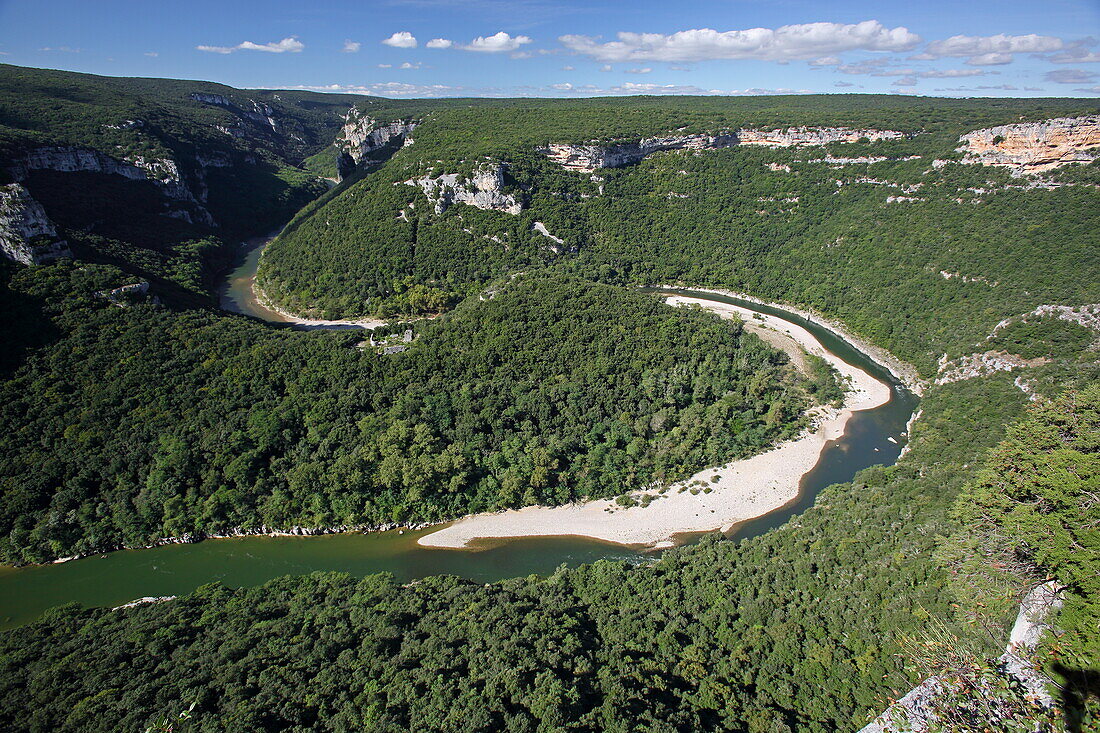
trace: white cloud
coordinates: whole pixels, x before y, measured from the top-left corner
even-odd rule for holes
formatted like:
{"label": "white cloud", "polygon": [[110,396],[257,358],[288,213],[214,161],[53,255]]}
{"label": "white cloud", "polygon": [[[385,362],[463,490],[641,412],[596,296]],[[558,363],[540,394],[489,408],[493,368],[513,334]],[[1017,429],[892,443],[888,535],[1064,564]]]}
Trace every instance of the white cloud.
{"label": "white cloud", "polygon": [[288,37],[279,41],[260,44],[249,41],[245,41],[235,46],[228,47],[200,45],[195,48],[201,51],[222,54],[229,54],[239,50],[245,50],[260,51],[272,53],[299,53],[306,47],[295,37]]}
{"label": "white cloud", "polygon": [[647,74],[652,72],[652,68],[647,67],[643,68],[638,68],[626,69],[624,73],[633,74]]}
{"label": "white cloud", "polygon": [[601,72],[609,72],[613,71],[613,67],[609,64],[605,64],[598,70]]}
{"label": "white cloud", "polygon": [[836,66],[842,64],[839,58],[835,56],[827,56],[825,57],[818,58],[809,62],[810,66],[820,67],[821,66]]}
{"label": "white cloud", "polygon": [[889,29],[872,20],[854,24],[842,24],[825,22],[783,26],[776,29],[759,28],[721,32],[711,29],[693,29],[670,34],[619,32],[615,42],[599,43],[597,38],[580,35],[566,35],[559,38],[562,44],[572,51],[602,61],[699,61],[713,59],[758,59],[776,61],[814,58],[851,50],[884,51],[903,51],[912,49],[921,39],[904,27]]}
{"label": "white cloud", "polygon": [[1088,93],[1091,94],[1100,94],[1100,85],[1090,87],[1082,88],[1077,88],[1073,91]]}
{"label": "white cloud", "polygon": [[505,32],[501,31],[491,36],[476,38],[468,44],[460,46],[461,50],[491,53],[514,51],[523,45],[531,43],[532,39],[524,35],[512,36]]}
{"label": "white cloud", "polygon": [[837,81],[839,82],[835,82],[833,86],[842,88],[855,86],[853,83],[841,81]]}
{"label": "white cloud", "polygon": [[917,74],[920,78],[951,78],[981,76],[990,73],[1000,73],[998,72],[988,72],[976,69],[951,69],[947,70],[934,70],[924,71]]}
{"label": "white cloud", "polygon": [[975,36],[957,35],[944,40],[930,42],[926,48],[925,53],[934,58],[947,57],[969,57],[967,63],[975,65],[1004,64],[1012,62],[1014,53],[1044,53],[1061,50],[1066,44],[1061,38],[1033,34],[1014,36],[998,34],[991,36]]}
{"label": "white cloud", "polygon": [[42,47],[38,51],[47,52],[80,53],[82,49],[78,48],[74,48],[66,46],[62,46],[58,47]]}
{"label": "white cloud", "polygon": [[417,40],[409,31],[400,31],[393,34],[388,38],[383,40],[382,44],[398,48],[413,48],[417,47]]}
{"label": "white cloud", "polygon": [[1061,69],[1048,72],[1044,75],[1044,80],[1057,83],[1066,84],[1079,84],[1088,83],[1094,80],[1098,75],[1096,72],[1091,72],[1080,69]]}
{"label": "white cloud", "polygon": [[345,40],[342,50],[342,52],[347,53],[355,53],[359,52],[362,43],[349,40]]}
{"label": "white cloud", "polygon": [[691,67],[673,64],[667,68],[671,71],[676,71],[689,72],[692,70]]}
{"label": "white cloud", "polygon": [[1002,65],[1011,63],[1014,59],[1013,55],[1008,53],[990,52],[968,58],[965,63],[969,65],[979,66],[994,65]]}
{"label": "white cloud", "polygon": [[574,67],[570,65],[567,65],[562,67],[563,72],[564,71],[573,71]]}
{"label": "white cloud", "polygon": [[893,86],[911,87],[917,83],[917,79],[912,77],[903,77],[895,80],[892,83]]}
{"label": "white cloud", "polygon": [[145,52],[144,55],[148,57],[154,57],[154,58],[159,56],[159,53],[150,51],[151,52]]}
{"label": "white cloud", "polygon": [[436,38],[427,42],[426,47],[433,49],[446,49],[451,48],[454,44],[452,40],[441,38]]}
{"label": "white cloud", "polygon": [[421,68],[421,63],[403,62],[399,68],[403,70],[417,70]]}
{"label": "white cloud", "polygon": [[393,67],[393,65],[388,63],[379,63],[378,65],[377,63],[377,68],[384,69],[389,69]]}
{"label": "white cloud", "polygon": [[1045,57],[1048,61],[1058,64],[1095,63],[1100,62],[1100,54],[1088,49],[1097,43],[1096,38],[1087,37],[1070,44],[1060,52]]}

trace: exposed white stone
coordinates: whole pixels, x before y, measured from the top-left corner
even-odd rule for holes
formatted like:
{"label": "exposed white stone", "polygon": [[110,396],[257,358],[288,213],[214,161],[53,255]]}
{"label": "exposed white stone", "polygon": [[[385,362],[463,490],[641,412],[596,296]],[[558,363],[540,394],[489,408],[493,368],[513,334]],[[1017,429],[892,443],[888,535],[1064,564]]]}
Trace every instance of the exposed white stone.
{"label": "exposed white stone", "polygon": [[599,169],[620,167],[637,163],[654,152],[677,150],[708,150],[729,147],[737,144],[737,136],[732,133],[713,134],[672,134],[641,139],[637,142],[606,145],[593,141],[585,144],[551,143],[540,151],[553,161],[572,171],[591,173]]}
{"label": "exposed white stone", "polygon": [[345,117],[345,123],[337,137],[334,144],[339,152],[337,164],[340,175],[344,177],[365,159],[369,158],[378,151],[401,140],[402,147],[413,144],[409,136],[419,123],[413,120],[397,121],[381,124],[355,107],[351,107]]}
{"label": "exposed white stone", "polygon": [[43,208],[22,185],[15,183],[0,186],[0,253],[9,259],[27,265],[36,265],[58,258],[72,256],[68,244],[60,239],[54,226],[47,216]]}
{"label": "exposed white stone", "polygon": [[500,163],[479,166],[468,179],[456,174],[444,174],[434,178],[429,176],[407,180],[405,184],[419,186],[433,205],[436,214],[442,214],[452,203],[462,203],[484,210],[494,210],[516,215],[523,210],[523,203],[515,194],[503,193],[505,165]]}
{"label": "exposed white stone", "polygon": [[1093,151],[1100,146],[1100,114],[1075,118],[1055,118],[1039,122],[1004,125],[974,131],[960,137],[958,151],[967,153],[962,162],[1010,168],[1013,176],[1046,170],[1070,163],[1088,163],[1098,156]]}

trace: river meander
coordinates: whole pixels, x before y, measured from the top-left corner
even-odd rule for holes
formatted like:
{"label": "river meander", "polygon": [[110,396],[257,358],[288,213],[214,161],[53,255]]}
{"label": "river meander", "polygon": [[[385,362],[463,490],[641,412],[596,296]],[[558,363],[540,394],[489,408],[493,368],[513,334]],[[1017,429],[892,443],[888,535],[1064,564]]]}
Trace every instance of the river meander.
{"label": "river meander", "polygon": [[[116,606],[139,597],[185,594],[206,583],[219,582],[232,586],[253,586],[284,574],[301,574],[317,571],[342,571],[358,576],[387,571],[403,582],[434,574],[452,574],[483,582],[535,573],[546,574],[563,564],[570,566],[606,559],[644,562],[654,554],[577,537],[550,537],[509,540],[476,552],[420,547],[415,541],[434,528],[417,531],[337,534],[309,537],[242,537],[138,550],[124,550],[58,564],[18,568],[0,567],[0,628],[9,628],[34,620],[50,607],[74,601],[89,606]],[[858,471],[875,464],[893,465],[906,441],[906,424],[917,406],[917,398],[882,367],[828,329],[780,308],[702,292],[676,289],[677,294],[734,304],[791,321],[812,332],[831,353],[892,386],[890,401],[879,407],[853,414],[842,437],[826,445],[815,467],[802,478],[800,496],[791,504],[760,518],[743,523],[729,532],[733,538],[753,537],[776,527],[812,505],[819,492],[831,484],[849,481]],[[223,309],[283,324],[288,319],[258,304],[251,288],[265,240],[254,240],[241,249],[239,265],[229,276],[220,294]]]}

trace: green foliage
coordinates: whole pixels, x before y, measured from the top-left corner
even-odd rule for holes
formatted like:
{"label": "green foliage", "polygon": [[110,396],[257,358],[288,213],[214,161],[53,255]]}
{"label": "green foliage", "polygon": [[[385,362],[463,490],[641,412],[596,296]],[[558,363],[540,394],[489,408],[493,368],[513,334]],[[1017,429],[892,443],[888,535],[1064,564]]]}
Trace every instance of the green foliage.
{"label": "green foliage", "polygon": [[1100,661],[1100,549],[1100,385],[1093,385],[1079,392],[1069,392],[1052,402],[1040,402],[1025,418],[1011,427],[1006,438],[991,454],[976,480],[960,495],[953,512],[960,529],[944,542],[939,554],[950,569],[965,614],[979,621],[996,622],[1013,613],[1022,588],[1051,577],[1065,590],[1065,606],[1055,623],[1065,632],[1052,645],[1050,664],[1070,670],[1096,669]]}
{"label": "green foliage", "polygon": [[[1045,303],[1083,304],[1100,301],[1095,187],[1076,185],[1051,190],[1027,189],[1002,170],[970,165],[931,166],[934,159],[957,159],[958,136],[977,127],[1095,110],[1095,103],[1075,100],[944,100],[838,96],[758,99],[488,100],[454,102],[394,102],[391,112],[423,120],[414,140],[374,172],[304,211],[267,252],[259,278],[273,298],[296,310],[348,316],[395,311],[386,305],[399,281],[465,295],[511,273],[552,265],[587,278],[619,284],[683,283],[717,286],[807,305],[835,317],[930,375],[938,357],[982,340],[997,322]],[[551,164],[537,149],[548,142],[632,139],[670,130],[703,131],[800,124],[847,125],[920,133],[900,140],[772,150],[745,146],[714,151],[654,154],[636,166],[598,171],[601,183]],[[459,204],[436,216],[420,190],[403,182],[430,173],[465,173],[485,157],[508,162],[507,185],[529,205],[518,217]],[[821,159],[827,154],[838,157],[878,156],[886,161],[832,166]],[[539,221],[565,243],[555,251],[531,228]],[[887,203],[907,186],[914,201]]]}
{"label": "green foliage", "polygon": [[[417,324],[418,337],[403,354],[384,356],[351,347],[360,337],[353,333],[273,330],[250,320],[139,304],[122,310],[92,296],[117,282],[117,270],[62,263],[16,273],[9,297],[48,320],[54,339],[33,352],[0,388],[0,435],[3,551],[7,560],[35,561],[235,527],[367,525],[440,520],[478,511],[612,495],[689,475],[700,465],[724,463],[793,435],[801,427],[810,389],[778,353],[711,314],[670,308],[649,295],[565,278],[529,275],[504,286],[492,300],[471,299],[443,318]],[[9,344],[36,337],[7,321]]]}
{"label": "green foliage", "polygon": [[1074,358],[1090,347],[1097,339],[1096,335],[1089,329],[1079,324],[1049,317],[1041,318],[1032,317],[1026,320],[1019,320],[1000,330],[988,343],[990,348],[1001,349],[1028,359],[1041,357],[1054,358]]}

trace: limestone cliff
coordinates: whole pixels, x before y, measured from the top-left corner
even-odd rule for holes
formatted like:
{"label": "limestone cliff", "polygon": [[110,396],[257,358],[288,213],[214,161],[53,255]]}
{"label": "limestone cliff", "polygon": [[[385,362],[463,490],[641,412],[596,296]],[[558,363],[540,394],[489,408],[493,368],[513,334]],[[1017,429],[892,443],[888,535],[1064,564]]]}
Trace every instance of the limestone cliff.
{"label": "limestone cliff", "polygon": [[[212,217],[192,192],[175,161],[170,158],[146,158],[140,155],[124,159],[116,158],[95,150],[71,146],[45,146],[29,150],[7,164],[7,171],[17,181],[23,181],[32,170],[49,170],[61,172],[74,172],[83,171],[117,175],[132,180],[149,181],[158,187],[162,194],[173,201],[188,204],[187,208],[171,207],[167,214],[211,226],[216,226]],[[230,163],[222,156],[213,156],[208,159],[198,156],[195,163],[200,171],[207,162],[213,167],[223,167]]]}
{"label": "limestone cliff", "polygon": [[903,138],[905,133],[887,130],[851,129],[839,127],[794,127],[767,131],[742,129],[735,133],[725,132],[714,134],[672,134],[642,139],[635,143],[601,144],[595,141],[583,144],[551,143],[540,151],[553,161],[572,171],[590,173],[602,168],[614,168],[635,164],[654,152],[676,150],[711,150],[744,144],[777,147],[819,146],[831,143],[855,142],[865,138],[872,141]]}
{"label": "limestone cliff", "polygon": [[0,254],[9,259],[27,265],[35,265],[62,257],[72,257],[67,243],[60,239],[53,224],[47,217],[41,205],[33,199],[22,185],[15,183],[0,187]]}
{"label": "limestone cliff", "polygon": [[957,150],[966,154],[962,162],[1010,168],[1014,175],[1044,171],[1069,163],[1088,163],[1097,157],[1095,149],[1100,147],[1100,115],[1072,118],[1056,118],[1040,122],[1012,124],[973,131],[959,138],[962,144]]}
{"label": "limestone cliff", "polygon": [[635,143],[603,145],[594,142],[580,145],[561,143],[551,143],[540,151],[553,161],[572,171],[591,173],[602,168],[615,168],[638,163],[647,156],[655,152],[675,150],[704,150],[728,147],[737,144],[737,137],[731,133],[721,133],[714,135],[705,134],[669,135],[642,139]]}
{"label": "limestone cliff", "polygon": [[842,127],[811,127],[801,126],[767,131],[742,129],[737,132],[739,144],[772,147],[789,147],[820,146],[833,143],[853,143],[865,138],[870,141],[876,141],[906,138],[906,133],[889,130],[861,129],[853,129]]}
{"label": "limestone cliff", "polygon": [[345,123],[334,143],[338,151],[337,166],[340,177],[344,178],[359,164],[364,160],[369,160],[379,151],[397,144],[411,144],[411,139],[407,136],[419,125],[415,120],[397,121],[381,124],[352,106],[345,118]]}
{"label": "limestone cliff", "polygon": [[503,192],[505,165],[500,163],[482,165],[474,171],[472,176],[468,179],[458,174],[444,174],[434,178],[429,176],[405,181],[406,184],[419,186],[433,205],[436,214],[442,214],[452,203],[462,203],[484,210],[494,210],[516,215],[522,211],[524,202],[514,194]]}

